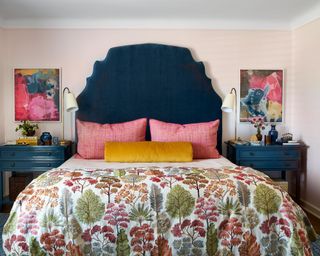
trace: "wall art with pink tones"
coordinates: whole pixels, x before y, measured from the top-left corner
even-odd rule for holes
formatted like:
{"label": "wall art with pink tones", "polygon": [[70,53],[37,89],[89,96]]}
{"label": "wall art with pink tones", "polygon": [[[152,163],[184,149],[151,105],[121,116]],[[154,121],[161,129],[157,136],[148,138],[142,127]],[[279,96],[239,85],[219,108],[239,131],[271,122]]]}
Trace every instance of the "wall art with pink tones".
{"label": "wall art with pink tones", "polygon": [[15,108],[15,121],[27,120],[40,122],[43,121],[60,121],[60,76],[61,70],[57,68],[39,68],[35,69],[31,68],[14,69],[14,86]]}
{"label": "wall art with pink tones", "polygon": [[240,122],[247,122],[251,118],[259,116],[259,117],[263,117],[265,122],[283,122],[283,70],[275,69],[261,70],[263,69],[240,69]]}

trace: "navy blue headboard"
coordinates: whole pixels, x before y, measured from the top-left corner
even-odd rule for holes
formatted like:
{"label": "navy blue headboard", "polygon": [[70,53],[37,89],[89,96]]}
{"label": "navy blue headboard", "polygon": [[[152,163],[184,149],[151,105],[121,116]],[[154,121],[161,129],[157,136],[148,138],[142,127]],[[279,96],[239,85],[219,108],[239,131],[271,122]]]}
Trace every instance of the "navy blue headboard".
{"label": "navy blue headboard", "polygon": [[[164,121],[183,124],[190,123],[210,121],[222,118],[221,107],[221,99],[213,89],[211,81],[206,75],[203,63],[194,60],[189,49],[181,47],[157,44],[138,44],[111,48],[104,60],[95,62],[92,75],[87,80],[86,87],[77,98],[79,109],[76,115],[79,120],[102,123],[115,123],[128,121],[143,117],[152,118]],[[218,133],[218,149],[221,153],[222,123],[221,121]],[[148,130],[147,139],[151,138]]]}

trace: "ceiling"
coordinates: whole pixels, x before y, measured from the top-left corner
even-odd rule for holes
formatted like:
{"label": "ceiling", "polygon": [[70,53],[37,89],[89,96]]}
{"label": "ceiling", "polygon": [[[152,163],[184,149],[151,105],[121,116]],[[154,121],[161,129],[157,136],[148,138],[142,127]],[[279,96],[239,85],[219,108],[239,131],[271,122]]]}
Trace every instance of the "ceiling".
{"label": "ceiling", "polygon": [[41,28],[153,28],[190,28],[205,29],[209,28],[218,29],[293,29],[320,17],[320,0],[0,0],[0,26],[4,27]]}

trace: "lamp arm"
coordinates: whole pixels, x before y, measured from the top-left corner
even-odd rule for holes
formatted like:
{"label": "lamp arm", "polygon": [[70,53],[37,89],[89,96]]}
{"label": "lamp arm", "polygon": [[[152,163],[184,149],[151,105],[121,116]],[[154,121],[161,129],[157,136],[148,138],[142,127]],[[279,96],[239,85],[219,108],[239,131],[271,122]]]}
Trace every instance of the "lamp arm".
{"label": "lamp arm", "polygon": [[64,95],[66,90],[68,94],[69,92],[70,94],[70,89],[67,87],[66,86],[63,90],[63,97]]}
{"label": "lamp arm", "polygon": [[63,90],[62,99],[62,140],[64,141],[65,138],[63,137],[65,136],[64,131],[64,127],[65,129],[64,124],[64,119],[65,115],[64,114],[64,97],[66,90],[68,94],[69,92],[70,94],[70,89],[67,87],[66,86]]}
{"label": "lamp arm", "polygon": [[235,95],[235,101],[234,105],[235,104],[234,108],[235,114],[235,133],[234,137],[235,136],[234,140],[237,141],[238,137],[237,132],[237,128],[238,114],[237,105],[238,107],[237,100],[238,102],[237,96],[237,92],[235,88],[232,88],[230,92],[231,94],[234,93]]}

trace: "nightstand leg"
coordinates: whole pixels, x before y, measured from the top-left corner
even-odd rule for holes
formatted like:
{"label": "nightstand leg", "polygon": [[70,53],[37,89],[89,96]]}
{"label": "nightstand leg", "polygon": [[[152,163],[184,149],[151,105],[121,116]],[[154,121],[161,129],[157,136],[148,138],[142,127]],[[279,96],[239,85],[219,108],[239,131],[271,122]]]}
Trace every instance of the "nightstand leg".
{"label": "nightstand leg", "polygon": [[286,171],[281,171],[281,179],[286,181]]}
{"label": "nightstand leg", "polygon": [[296,201],[299,205],[300,201],[300,174],[301,176],[300,171],[300,167],[296,172]]}

